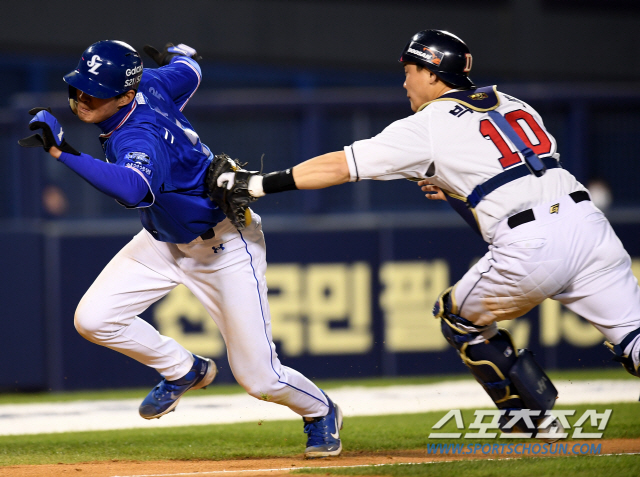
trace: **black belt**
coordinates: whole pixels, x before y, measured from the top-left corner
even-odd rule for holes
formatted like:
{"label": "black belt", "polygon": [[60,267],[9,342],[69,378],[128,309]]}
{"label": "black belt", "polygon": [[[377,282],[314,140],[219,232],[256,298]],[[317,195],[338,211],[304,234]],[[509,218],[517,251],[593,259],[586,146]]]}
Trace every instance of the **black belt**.
{"label": "black belt", "polygon": [[202,234],[199,236],[204,240],[208,240],[214,237],[215,237],[215,233],[213,229],[213,227]]}
{"label": "black belt", "polygon": [[[514,228],[518,226],[535,220],[535,216],[532,209],[528,209],[509,217],[507,222],[510,228]],[[587,191],[577,191],[569,194],[569,195],[575,203],[578,203],[587,200],[591,200]]]}

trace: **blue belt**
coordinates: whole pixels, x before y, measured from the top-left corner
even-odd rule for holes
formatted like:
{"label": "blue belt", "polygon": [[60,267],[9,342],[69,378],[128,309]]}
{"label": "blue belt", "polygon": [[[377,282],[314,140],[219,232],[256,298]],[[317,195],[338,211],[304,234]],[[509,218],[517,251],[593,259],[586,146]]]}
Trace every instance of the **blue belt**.
{"label": "blue belt", "polygon": [[[467,198],[467,202],[470,207],[475,208],[480,201],[487,195],[503,185],[517,179],[531,174],[531,171],[527,164],[524,163],[506,170],[474,188]],[[543,163],[546,169],[561,168],[559,162],[553,157],[538,159]]]}

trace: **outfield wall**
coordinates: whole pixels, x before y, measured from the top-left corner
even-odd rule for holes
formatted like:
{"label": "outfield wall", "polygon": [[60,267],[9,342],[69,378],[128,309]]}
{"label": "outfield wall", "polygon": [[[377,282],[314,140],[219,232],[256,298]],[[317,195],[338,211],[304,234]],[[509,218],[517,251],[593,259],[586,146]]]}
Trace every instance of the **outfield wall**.
{"label": "outfield wall", "polygon": [[[450,213],[323,216],[310,218],[273,216],[264,218],[267,243],[269,296],[275,339],[282,362],[314,378],[333,378],[432,374],[465,372],[464,367],[439,332],[439,323],[431,317],[431,306],[440,292],[460,278],[470,265],[487,250],[485,244]],[[78,301],[110,258],[139,230],[139,222],[135,221],[48,222],[4,226],[0,238],[7,259],[1,281],[3,345],[0,349],[0,390],[50,389],[55,390],[113,388],[151,385],[158,380],[156,372],[108,349],[90,343],[76,334],[72,319]],[[529,346],[547,369],[614,366],[600,336],[588,323],[550,300],[520,319],[507,323],[519,347]],[[181,286],[144,313],[143,317],[196,353],[216,358],[221,368],[220,382],[232,381],[220,333],[196,299]],[[613,225],[640,271],[640,224],[619,214]]]}

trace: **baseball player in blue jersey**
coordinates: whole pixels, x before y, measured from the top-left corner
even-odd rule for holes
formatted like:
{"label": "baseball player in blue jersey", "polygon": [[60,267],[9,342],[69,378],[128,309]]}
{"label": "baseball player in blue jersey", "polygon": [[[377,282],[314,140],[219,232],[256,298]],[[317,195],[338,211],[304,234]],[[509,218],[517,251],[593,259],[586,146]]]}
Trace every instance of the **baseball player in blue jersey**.
{"label": "baseball player in blue jersey", "polygon": [[309,458],[339,455],[342,449],[339,431],[342,426],[342,411],[314,384],[299,372],[280,364],[272,339],[270,314],[267,299],[265,244],[259,215],[251,213],[251,225],[239,232],[207,195],[204,176],[214,156],[181,112],[200,84],[201,74],[195,50],[185,45],[168,45],[163,52],[144,47],[160,67],[156,69],[144,69],[140,55],[128,44],[118,41],[99,41],[84,51],[77,68],[63,78],[69,87],[69,105],[81,121],[98,125],[107,163],[77,151],[66,142],[63,130],[49,109],[35,108],[29,112],[35,116],[28,127],[42,132],[18,141],[23,147],[41,147],[95,187],[128,208],[138,209],[143,229],[110,261],[83,297],[76,310],[75,327],[89,341],[113,349],[157,370],[164,378],[146,397],[138,410],[144,419],[154,419],[174,410],[186,391],[207,387],[215,379],[217,368],[212,360],[192,354],[174,340],[164,336],[137,315],[182,283],[200,300],[218,326],[226,344],[229,363],[235,378],[253,397],[287,406],[303,417],[307,443],[305,456]]}

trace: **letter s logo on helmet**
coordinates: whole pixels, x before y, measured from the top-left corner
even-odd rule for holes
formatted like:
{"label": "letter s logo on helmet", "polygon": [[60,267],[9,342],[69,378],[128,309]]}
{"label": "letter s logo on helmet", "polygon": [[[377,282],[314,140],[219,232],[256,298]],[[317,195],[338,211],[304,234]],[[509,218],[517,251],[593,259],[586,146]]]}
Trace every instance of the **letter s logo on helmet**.
{"label": "letter s logo on helmet", "polygon": [[76,113],[76,103],[77,89],[93,97],[104,99],[114,97],[129,90],[137,90],[143,73],[143,63],[139,53],[132,47],[123,41],[105,40],[93,44],[84,51],[76,69],[64,76],[64,80],[69,86],[69,101],[72,111]]}
{"label": "letter s logo on helmet", "polygon": [[92,60],[87,61],[87,65],[91,68],[87,71],[95,75],[99,74],[96,70],[103,64],[99,62],[102,61],[99,55],[93,55],[91,59]]}
{"label": "letter s logo on helmet", "polygon": [[435,74],[443,81],[462,89],[475,88],[475,85],[468,76],[472,63],[472,57],[468,47],[460,38],[446,31],[438,30],[425,30],[415,34],[406,45],[399,61],[403,63],[413,63],[424,67]]}

